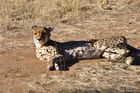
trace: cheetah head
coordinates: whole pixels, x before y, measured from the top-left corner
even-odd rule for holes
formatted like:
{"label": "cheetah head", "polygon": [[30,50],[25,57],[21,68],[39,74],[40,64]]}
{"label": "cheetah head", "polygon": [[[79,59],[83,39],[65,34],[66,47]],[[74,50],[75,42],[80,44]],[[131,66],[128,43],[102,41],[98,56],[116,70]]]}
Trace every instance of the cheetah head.
{"label": "cheetah head", "polygon": [[49,40],[50,40],[51,32],[52,30],[53,32],[53,27],[48,26],[50,27],[42,27],[34,25],[33,27],[32,25],[33,36],[34,42],[36,46],[36,47],[40,47]]}

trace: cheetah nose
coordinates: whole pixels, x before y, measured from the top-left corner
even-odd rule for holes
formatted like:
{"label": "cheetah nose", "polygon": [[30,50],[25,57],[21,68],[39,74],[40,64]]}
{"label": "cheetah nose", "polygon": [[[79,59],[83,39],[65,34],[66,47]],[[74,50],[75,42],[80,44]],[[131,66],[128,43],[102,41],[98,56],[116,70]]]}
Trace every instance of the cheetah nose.
{"label": "cheetah nose", "polygon": [[38,41],[41,41],[41,39],[38,39]]}

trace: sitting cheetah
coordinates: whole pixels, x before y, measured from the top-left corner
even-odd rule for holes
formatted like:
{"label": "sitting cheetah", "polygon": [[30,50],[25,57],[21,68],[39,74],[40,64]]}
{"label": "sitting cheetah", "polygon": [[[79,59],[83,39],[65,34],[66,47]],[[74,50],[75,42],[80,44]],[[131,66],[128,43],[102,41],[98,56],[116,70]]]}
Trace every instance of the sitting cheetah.
{"label": "sitting cheetah", "polygon": [[36,48],[36,54],[37,58],[38,58],[43,61],[47,63],[48,65],[48,69],[50,70],[54,70],[54,69],[58,71],[58,70],[62,70],[66,61],[73,60],[90,59],[101,58],[101,56],[106,58],[110,58],[114,60],[118,59],[122,57],[123,57],[129,53],[129,52],[126,47],[126,39],[122,36],[121,35],[119,40],[119,37],[111,37],[104,39],[99,40],[93,39],[94,40],[72,41],[60,43],[50,39],[51,33],[52,30],[53,32],[53,27],[46,27],[36,26],[36,25],[32,27],[33,34],[33,38]]}

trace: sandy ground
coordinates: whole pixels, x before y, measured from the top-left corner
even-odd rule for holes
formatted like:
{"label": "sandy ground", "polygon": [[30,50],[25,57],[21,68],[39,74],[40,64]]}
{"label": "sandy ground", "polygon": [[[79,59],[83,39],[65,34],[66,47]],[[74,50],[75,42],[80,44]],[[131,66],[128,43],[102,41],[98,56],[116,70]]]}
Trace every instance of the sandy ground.
{"label": "sandy ground", "polygon": [[[80,61],[77,63],[73,64],[70,68],[70,70],[61,72],[52,71],[48,71],[46,67],[48,66],[35,57],[34,48],[32,40],[32,36],[30,32],[29,35],[22,35],[16,34],[15,37],[8,36],[6,37],[5,38],[14,42],[16,41],[18,43],[23,45],[19,46],[15,46],[11,45],[14,44],[4,42],[5,46],[2,47],[7,51],[2,52],[0,55],[0,93],[48,93],[41,90],[32,89],[29,85],[28,87],[28,82],[32,82],[35,79],[39,78],[41,74],[45,74],[46,73],[50,75],[55,75],[53,74],[62,75],[68,75],[66,76],[72,75],[77,72],[75,68],[79,67],[79,68],[86,64],[90,63],[93,64],[97,62],[104,61],[102,60],[98,60],[92,59],[94,60],[88,60]],[[140,18],[140,13],[137,13],[133,12],[135,13],[120,15],[114,15],[113,18],[99,19],[101,18],[92,18],[88,20],[84,20],[81,22],[74,24],[71,25],[61,24],[56,25],[54,32],[52,34],[52,39],[62,42],[63,41],[76,40],[80,40],[94,38],[101,38],[106,37],[110,35],[121,34],[127,37],[128,39],[128,43],[134,47],[138,49],[140,49],[140,21],[136,18]],[[139,83],[135,85],[138,87],[136,88],[140,89],[140,83]],[[139,58],[137,58],[137,62],[139,63],[140,62]],[[136,67],[140,68],[138,64]]]}

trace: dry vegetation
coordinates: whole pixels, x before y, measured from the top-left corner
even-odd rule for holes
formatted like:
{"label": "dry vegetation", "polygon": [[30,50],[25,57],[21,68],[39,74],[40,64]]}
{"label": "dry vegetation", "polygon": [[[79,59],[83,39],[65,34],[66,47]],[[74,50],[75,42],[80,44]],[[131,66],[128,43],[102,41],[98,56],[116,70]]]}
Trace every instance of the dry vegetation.
{"label": "dry vegetation", "polygon": [[[98,18],[102,19],[106,19],[110,17],[112,17],[112,15],[118,14],[131,13],[132,11],[139,12],[140,1],[136,0],[1,0],[0,11],[0,37],[0,43],[2,48],[1,51],[15,48],[24,46],[31,47],[33,42],[29,41],[25,43],[21,41],[23,40],[13,41],[12,42],[11,37],[16,37],[20,35],[23,36],[27,35],[26,36],[31,34],[30,30],[31,26],[35,24],[38,25],[58,25],[58,23],[64,23],[71,24],[83,21],[83,19]],[[109,29],[108,24],[103,23],[103,25],[99,24],[97,25],[105,26]],[[4,44],[3,40],[9,42]],[[3,47],[3,46],[7,46],[8,47]]]}
{"label": "dry vegetation", "polygon": [[43,24],[56,23],[63,21],[71,20],[74,19],[74,20],[77,19],[77,20],[81,18],[81,16],[87,13],[84,12],[87,12],[82,10],[84,7],[86,11],[88,9],[88,1],[74,0],[7,0],[5,1],[1,0],[1,7],[0,5],[1,11],[0,9],[1,14],[0,18],[1,18],[0,22],[1,22],[2,27],[6,27],[4,28],[10,30],[17,28],[25,28],[29,27],[34,24],[39,24],[39,25]]}
{"label": "dry vegetation", "polygon": [[40,78],[39,80],[34,80],[34,82],[30,83],[29,82],[29,86],[38,90],[43,90],[47,92],[48,93],[88,93],[139,93],[140,91],[139,92],[140,87],[136,85],[140,82],[140,68],[135,67],[133,66],[129,66],[125,64],[116,63],[108,62],[101,62],[99,63],[90,63],[80,67],[75,68],[76,72],[76,73],[70,76],[64,75],[66,74],[60,75],[55,75],[43,74]]}
{"label": "dry vegetation", "polygon": [[[69,24],[75,23],[84,19],[97,18],[105,19],[108,17],[110,17],[115,14],[120,14],[129,13],[133,11],[138,12],[139,12],[139,8],[140,2],[139,0],[1,0],[0,11],[0,33],[1,38],[0,39],[1,47],[4,46],[8,46],[0,50],[5,50],[13,48],[21,47],[22,46],[26,46],[30,47],[31,46],[31,42],[24,43],[20,41],[13,42],[9,39],[7,38],[12,37],[18,35],[22,35],[20,36],[26,35],[26,36],[30,34],[31,32],[29,31],[31,26],[35,24],[40,25],[56,25],[59,23],[71,23]],[[10,42],[8,43],[4,44],[3,40]]]}
{"label": "dry vegetation", "polygon": [[[55,25],[55,30],[53,33],[52,38],[58,41],[65,41],[81,39],[86,39],[99,36],[101,37],[110,34],[122,34],[128,36],[130,44],[133,44],[135,47],[140,48],[140,43],[134,43],[136,42],[140,42],[140,36],[139,38],[140,32],[140,0],[0,0],[0,53],[1,51],[0,58],[3,52],[7,52],[14,49],[21,48],[27,48],[25,47],[33,48],[32,35],[30,29],[33,24],[40,25]],[[71,75],[66,72],[62,73],[48,74],[43,74],[40,79],[36,79],[32,82],[28,83],[29,86],[33,88],[33,90],[40,90],[45,92],[56,93],[110,93],[140,93],[140,70],[139,66],[128,66],[124,64],[107,62],[98,62],[96,63],[91,63],[77,67],[73,69],[74,73]]]}

